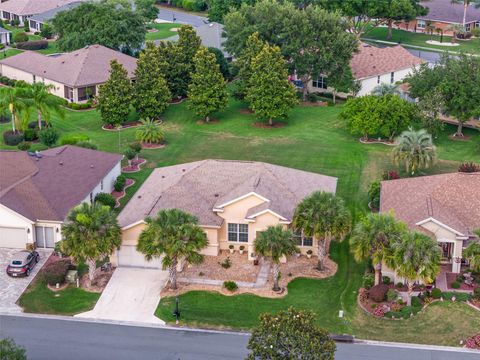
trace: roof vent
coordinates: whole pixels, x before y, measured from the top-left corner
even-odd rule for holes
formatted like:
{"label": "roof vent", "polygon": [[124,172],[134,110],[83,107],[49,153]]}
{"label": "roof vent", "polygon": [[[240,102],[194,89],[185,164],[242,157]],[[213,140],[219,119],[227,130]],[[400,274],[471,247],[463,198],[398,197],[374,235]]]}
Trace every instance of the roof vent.
{"label": "roof vent", "polygon": [[162,178],[165,178],[164,174],[163,176],[162,174]]}
{"label": "roof vent", "polygon": [[214,194],[215,197],[219,197],[219,194],[217,193]]}
{"label": "roof vent", "polygon": [[94,168],[94,165],[92,164],[91,163],[90,168]]}
{"label": "roof vent", "polygon": [[186,170],[187,169],[182,169],[182,172],[185,172]]}
{"label": "roof vent", "polygon": [[143,197],[140,195],[138,195],[137,198],[140,199]]}
{"label": "roof vent", "polygon": [[63,165],[64,164],[62,160],[61,162],[60,160],[59,165]]}

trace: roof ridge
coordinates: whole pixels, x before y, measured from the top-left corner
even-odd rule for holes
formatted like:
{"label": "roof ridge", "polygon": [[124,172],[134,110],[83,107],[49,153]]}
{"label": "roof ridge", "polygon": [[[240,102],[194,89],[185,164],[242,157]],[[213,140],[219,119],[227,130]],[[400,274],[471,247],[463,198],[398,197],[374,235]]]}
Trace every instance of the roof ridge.
{"label": "roof ridge", "polygon": [[[281,186],[285,189],[295,198],[296,198],[296,196],[295,194],[290,188],[282,179],[277,176],[269,169],[268,168],[266,163],[262,163],[263,167],[264,166],[266,171],[278,181]],[[269,164],[268,165],[273,166],[277,166],[279,165],[275,165]],[[294,170],[299,170],[297,169],[296,169]],[[300,171],[302,171],[301,169]]]}
{"label": "roof ridge", "polygon": [[70,56],[76,56],[71,54],[79,53],[81,54],[82,53],[81,50],[87,50],[83,52],[85,54],[82,60],[80,67],[79,67],[74,80],[73,83],[74,84],[76,85],[80,76],[83,72],[85,64],[86,61],[90,54],[90,49],[92,45],[87,45],[87,46],[81,49],[79,49],[71,53],[70,52]]}

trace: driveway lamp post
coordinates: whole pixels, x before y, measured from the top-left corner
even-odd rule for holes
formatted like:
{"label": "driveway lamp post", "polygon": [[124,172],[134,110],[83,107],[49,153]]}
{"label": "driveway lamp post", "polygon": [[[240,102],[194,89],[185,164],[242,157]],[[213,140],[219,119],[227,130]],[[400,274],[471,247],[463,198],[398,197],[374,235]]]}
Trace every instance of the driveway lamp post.
{"label": "driveway lamp post", "polygon": [[180,315],[179,304],[179,297],[177,296],[175,300],[175,311],[173,313],[176,319],[176,323],[178,326],[179,322]]}

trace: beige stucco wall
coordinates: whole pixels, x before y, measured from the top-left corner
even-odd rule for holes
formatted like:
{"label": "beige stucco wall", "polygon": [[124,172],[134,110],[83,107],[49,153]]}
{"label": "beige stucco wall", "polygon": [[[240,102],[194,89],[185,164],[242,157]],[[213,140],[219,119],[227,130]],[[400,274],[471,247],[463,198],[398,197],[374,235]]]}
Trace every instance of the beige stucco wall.
{"label": "beige stucco wall", "polygon": [[[34,244],[34,232],[33,223],[27,219],[23,217],[6,207],[0,204],[0,227],[17,228],[21,228],[25,230],[26,244]],[[0,238],[2,235],[0,233]]]}

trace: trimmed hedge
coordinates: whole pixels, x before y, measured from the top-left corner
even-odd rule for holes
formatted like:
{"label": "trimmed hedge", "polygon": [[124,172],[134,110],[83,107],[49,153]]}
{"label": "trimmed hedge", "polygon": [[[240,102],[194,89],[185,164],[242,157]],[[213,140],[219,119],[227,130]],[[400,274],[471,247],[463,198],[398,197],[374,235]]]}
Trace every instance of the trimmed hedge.
{"label": "trimmed hedge", "polygon": [[433,290],[432,288],[431,294],[432,298],[436,299],[440,299],[440,298],[442,295],[442,291],[438,288],[434,288]]}
{"label": "trimmed hedge", "polygon": [[223,286],[228,290],[232,292],[237,290],[238,288],[238,286],[236,282],[232,281],[224,281]]}
{"label": "trimmed hedge", "polygon": [[13,132],[13,130],[8,130],[3,133],[3,138],[6,145],[12,146],[16,146],[25,139],[23,133],[19,132]]}
{"label": "trimmed hedge", "polygon": [[369,291],[369,298],[373,301],[377,302],[381,302],[385,300],[389,289],[389,286],[385,284],[378,284],[380,285],[373,286]]}
{"label": "trimmed hedge", "polygon": [[18,144],[17,148],[22,151],[26,151],[30,149],[31,145],[29,142],[23,141]]}
{"label": "trimmed hedge", "polygon": [[74,145],[80,142],[89,141],[89,137],[87,135],[83,134],[68,134],[64,136],[63,136],[61,140],[61,145]]}
{"label": "trimmed hedge", "polygon": [[76,103],[68,102],[66,106],[71,109],[74,110],[83,110],[92,108],[93,106],[91,102],[81,103]]}
{"label": "trimmed hedge", "polygon": [[59,138],[59,134],[57,130],[51,127],[50,127],[40,130],[39,133],[39,138],[41,143],[49,147],[50,147],[54,146],[57,142]]}
{"label": "trimmed hedge", "polygon": [[33,41],[17,42],[16,47],[21,50],[36,50],[47,49],[48,47],[48,41],[44,40],[36,40],[38,41]]}
{"label": "trimmed hedge", "polygon": [[81,141],[75,144],[78,147],[86,148],[88,149],[97,150],[97,146],[96,145],[89,141]]}
{"label": "trimmed hedge", "polygon": [[[17,32],[13,37],[13,41],[16,43],[19,43],[28,42],[28,35],[24,32]],[[17,45],[18,48],[18,44]]]}
{"label": "trimmed hedge", "polygon": [[98,193],[95,198],[95,202],[108,206],[113,209],[114,208],[116,204],[116,200],[115,199],[111,194],[105,193]]}
{"label": "trimmed hedge", "polygon": [[114,184],[114,190],[118,192],[120,192],[124,189],[126,182],[126,177],[123,175],[119,175],[116,180]]}

